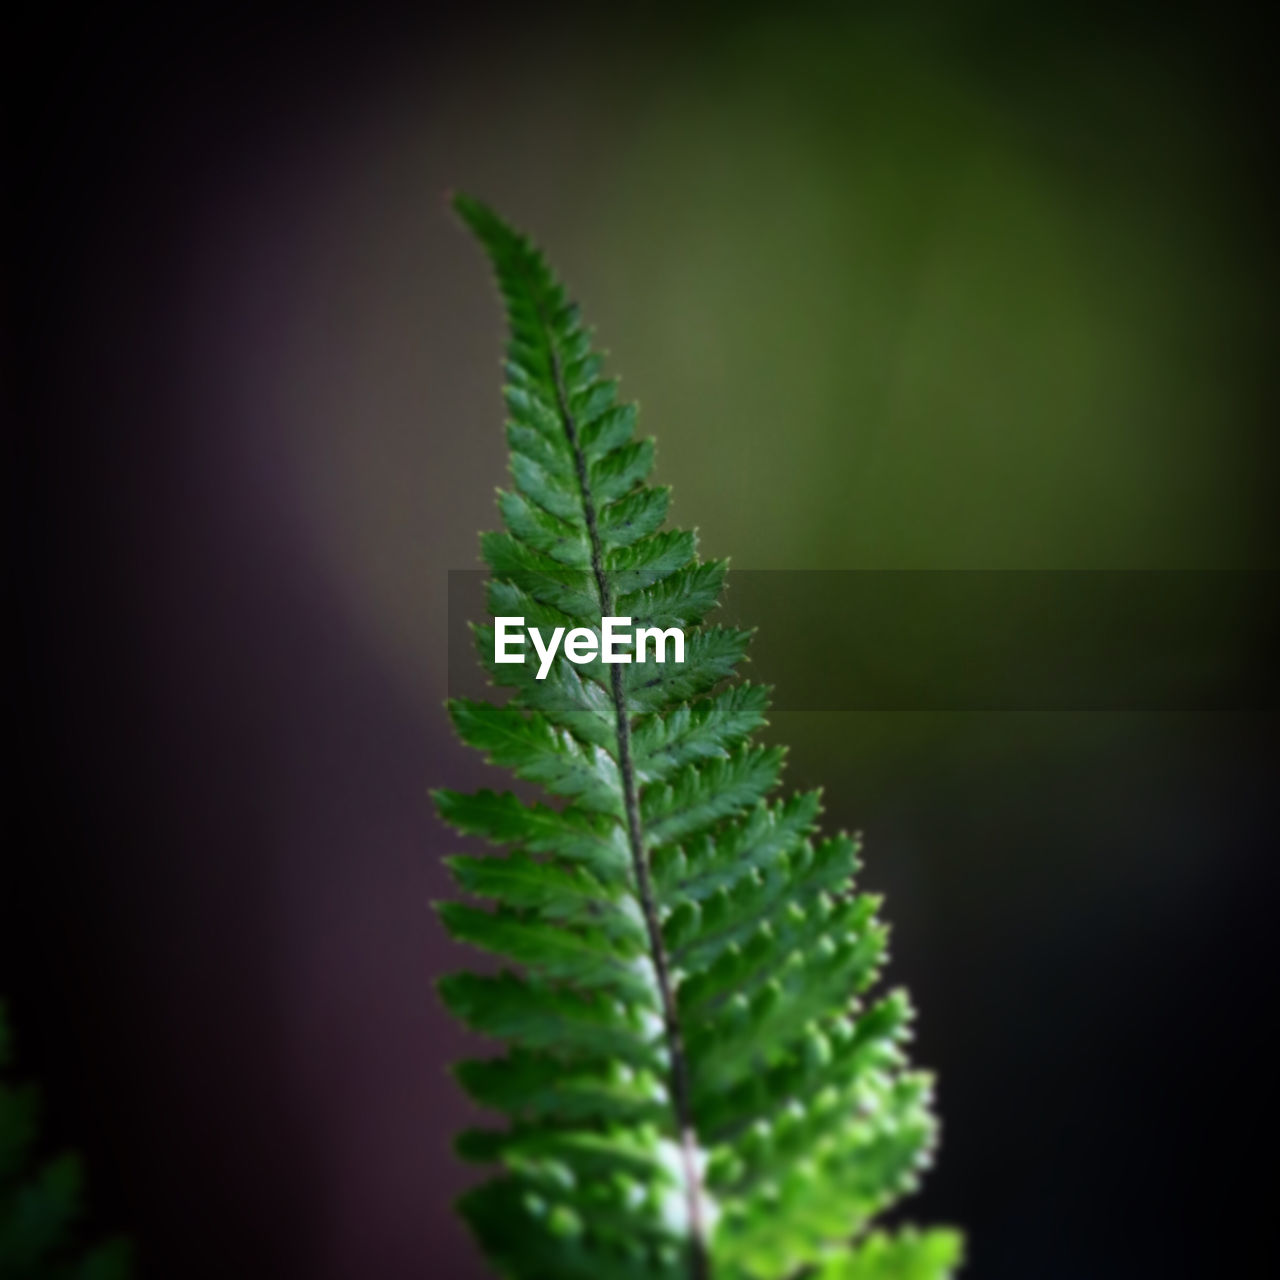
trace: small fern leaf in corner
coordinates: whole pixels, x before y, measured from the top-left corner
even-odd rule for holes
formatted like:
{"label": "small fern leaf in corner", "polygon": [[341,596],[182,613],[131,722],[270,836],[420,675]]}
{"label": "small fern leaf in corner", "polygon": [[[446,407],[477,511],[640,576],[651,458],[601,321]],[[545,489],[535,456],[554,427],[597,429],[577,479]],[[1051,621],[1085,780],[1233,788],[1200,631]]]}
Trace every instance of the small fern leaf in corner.
{"label": "small fern leaf in corner", "polygon": [[445,1003],[472,1028],[505,1043],[502,1057],[460,1064],[461,1085],[505,1123],[461,1135],[460,1152],[501,1171],[463,1198],[462,1211],[501,1275],[529,1280],[945,1280],[959,1263],[960,1238],[951,1231],[872,1231],[874,1219],[913,1187],[936,1142],[929,1076],[910,1070],[903,1052],[912,1012],[904,992],[872,993],[887,941],[875,898],[853,891],[859,844],[846,834],[818,835],[818,793],[775,797],[784,753],[751,741],[764,722],[768,691],[733,678],[749,634],[706,622],[723,585],[725,564],[699,560],[693,534],[664,528],[669,492],[648,485],[654,443],[634,435],[636,408],[619,400],[579,317],[540,253],[479,202],[458,196],[454,207],[490,255],[511,327],[505,369],[512,486],[498,497],[505,530],[482,538],[493,618],[518,618],[547,635],[582,627],[599,638],[604,617],[685,633],[684,662],[571,662],[496,662],[494,626],[476,628],[479,654],[494,683],[513,691],[505,705],[455,699],[449,709],[461,739],[555,799],[531,804],[508,792],[436,792],[439,813],[462,834],[485,838],[499,851],[449,860],[463,899],[439,908],[451,935],[502,957],[510,966],[495,975],[456,973],[440,983]]}
{"label": "small fern leaf in corner", "polygon": [[121,1238],[84,1247],[79,1230],[83,1181],[80,1159],[68,1152],[43,1161],[35,1157],[38,1142],[38,1099],[34,1087],[15,1084],[6,1078],[11,1063],[5,1008],[0,1002],[0,1276],[5,1280],[127,1280],[132,1273],[130,1243]]}

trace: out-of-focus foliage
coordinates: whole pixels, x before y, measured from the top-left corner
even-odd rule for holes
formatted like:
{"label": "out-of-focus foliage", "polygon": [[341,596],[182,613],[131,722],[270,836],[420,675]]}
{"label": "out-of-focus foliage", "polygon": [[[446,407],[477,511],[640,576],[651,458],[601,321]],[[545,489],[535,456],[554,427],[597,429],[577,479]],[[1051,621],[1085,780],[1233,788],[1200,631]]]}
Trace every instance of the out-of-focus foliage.
{"label": "out-of-focus foliage", "polygon": [[484,537],[492,613],[540,627],[599,630],[604,615],[687,631],[684,664],[569,664],[562,656],[541,681],[535,664],[495,664],[493,629],[477,627],[478,650],[494,681],[515,691],[505,706],[456,699],[449,708],[462,739],[562,801],[557,807],[527,804],[512,794],[437,792],[440,813],[459,830],[509,848],[508,855],[452,859],[459,887],[491,906],[446,902],[440,911],[450,932],[515,964],[499,975],[456,974],[441,984],[446,1003],[473,1028],[509,1043],[507,1057],[462,1064],[459,1079],[477,1101],[507,1114],[507,1128],[463,1134],[460,1150],[505,1171],[464,1198],[463,1211],[503,1273],[527,1280],[638,1280],[656,1277],[780,1280],[817,1265],[832,1280],[942,1280],[959,1260],[955,1233],[865,1235],[873,1218],[913,1186],[936,1141],[929,1076],[909,1069],[903,1050],[911,1014],[904,992],[866,997],[884,960],[887,930],[877,918],[879,899],[853,891],[859,844],[849,836],[817,837],[818,792],[771,801],[784,752],[750,742],[765,720],[766,690],[730,680],[749,633],[703,623],[722,589],[725,563],[699,561],[692,533],[662,530],[669,494],[647,485],[654,444],[634,438],[635,407],[619,402],[577,313],[538,252],[479,203],[460,197],[456,207],[491,255],[508,310],[507,431],[514,488],[498,497],[506,531]]}
{"label": "out-of-focus foliage", "polygon": [[[716,551],[731,550],[735,567],[1006,568],[1200,567],[1250,563],[1267,509],[1248,463],[1260,349],[1257,234],[1235,154],[1216,143],[1204,85],[1146,30],[1092,37],[1047,14],[1036,46],[1037,14],[1005,12],[986,29],[967,11],[926,3],[894,6],[770,7],[747,16],[700,56],[662,66],[663,81],[628,147],[611,157],[588,223],[556,234],[589,241],[574,270],[585,268],[602,327],[643,382],[646,414],[662,423],[663,467]],[[785,519],[759,520],[765,502]]]}
{"label": "out-of-focus foliage", "polygon": [[38,1138],[38,1098],[34,1088],[9,1081],[10,1045],[4,1006],[0,1004],[0,1085],[0,1275],[6,1280],[125,1280],[132,1273],[128,1243],[119,1239],[87,1249],[78,1242],[77,1221],[81,1211],[83,1177],[79,1157],[66,1153],[41,1162],[34,1157]]}

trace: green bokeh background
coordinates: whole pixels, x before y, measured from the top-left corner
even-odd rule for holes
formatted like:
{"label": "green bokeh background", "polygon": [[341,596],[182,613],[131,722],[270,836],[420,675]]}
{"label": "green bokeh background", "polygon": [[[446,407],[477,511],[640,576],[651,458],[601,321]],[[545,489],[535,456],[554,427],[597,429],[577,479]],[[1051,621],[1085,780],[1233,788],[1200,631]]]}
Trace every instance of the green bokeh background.
{"label": "green bokeh background", "polygon": [[1256,256],[1265,226],[1251,225],[1238,180],[1186,82],[1153,51],[1063,51],[1031,81],[1010,85],[910,23],[848,19],[828,24],[771,14],[730,35],[709,57],[672,72],[668,92],[626,145],[607,148],[589,218],[583,289],[597,295],[603,335],[618,348],[660,441],[663,471],[679,485],[680,512],[704,527],[708,549],[745,567],[1006,568],[1216,567],[1256,563],[1262,503],[1249,439],[1255,427],[1260,293]]}

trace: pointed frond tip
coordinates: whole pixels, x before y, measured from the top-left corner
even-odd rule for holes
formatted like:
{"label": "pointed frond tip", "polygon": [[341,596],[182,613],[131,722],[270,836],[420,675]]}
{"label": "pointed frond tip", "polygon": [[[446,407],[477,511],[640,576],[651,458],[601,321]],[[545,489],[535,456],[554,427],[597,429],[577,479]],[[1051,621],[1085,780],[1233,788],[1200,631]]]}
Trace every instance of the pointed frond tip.
{"label": "pointed frond tip", "polygon": [[461,739],[550,799],[544,804],[499,791],[432,793],[442,819],[490,846],[447,861],[463,899],[438,907],[452,937],[500,958],[501,972],[452,974],[438,985],[445,1004],[470,1027],[505,1044],[503,1056],[459,1064],[456,1079],[473,1099],[503,1117],[503,1127],[464,1134],[458,1150],[499,1170],[464,1199],[461,1212],[503,1276],[534,1280],[946,1280],[962,1262],[962,1239],[954,1230],[877,1230],[876,1219],[916,1186],[938,1146],[931,1077],[908,1062],[911,1008],[904,992],[875,992],[888,941],[878,898],[854,891],[861,837],[819,834],[820,793],[778,794],[784,751],[752,741],[766,723],[768,689],[736,678],[752,633],[707,621],[724,591],[726,563],[701,561],[693,532],[665,528],[670,492],[649,482],[654,454],[561,284],[537,248],[480,201],[456,192],[451,205],[485,250],[506,308],[505,397],[511,481],[498,492],[502,530],[482,539],[492,615],[542,629],[600,633],[606,616],[684,630],[683,661],[621,665],[554,655],[546,665],[497,659],[495,624],[476,624],[473,637],[492,681],[511,695],[501,706],[455,699],[448,710]]}

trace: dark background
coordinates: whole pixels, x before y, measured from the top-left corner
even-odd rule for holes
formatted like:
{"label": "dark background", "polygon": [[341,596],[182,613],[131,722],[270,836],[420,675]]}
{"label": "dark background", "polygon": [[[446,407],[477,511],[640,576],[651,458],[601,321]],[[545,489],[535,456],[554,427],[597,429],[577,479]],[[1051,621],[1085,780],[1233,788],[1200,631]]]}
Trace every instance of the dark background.
{"label": "dark background", "polygon": [[[467,961],[429,914],[453,841],[428,812],[426,787],[494,782],[449,736],[445,718],[447,570],[470,567],[502,473],[497,309],[476,252],[446,215],[446,188],[474,189],[538,234],[588,308],[656,437],[679,519],[742,569],[1269,571],[1274,562],[1276,219],[1272,47],[1244,10],[1056,4],[402,9],[374,4],[273,11],[29,8],[11,28],[10,298],[11,820],[2,880],[3,973],[24,1069],[45,1084],[51,1143],[76,1142],[90,1162],[95,1225],[132,1230],[148,1276],[465,1277],[485,1274],[448,1205],[466,1179],[448,1139],[471,1116],[444,1068],[470,1046],[433,997],[433,978]],[[1273,1247],[1276,741],[1273,692],[1228,711],[1124,706],[781,711],[769,732],[792,745],[790,782],[826,785],[830,822],[866,831],[868,886],[885,892],[897,942],[890,980],[909,984],[922,1011],[916,1054],[941,1074],[942,1158],[908,1215],[967,1227],[975,1278],[1264,1275]],[[784,685],[788,618],[778,614],[754,675]],[[1129,614],[1101,609],[1085,621],[1096,654]],[[962,659],[937,632],[938,669]],[[831,634],[858,623],[831,601]],[[1229,656],[1213,677],[1243,687]]]}

